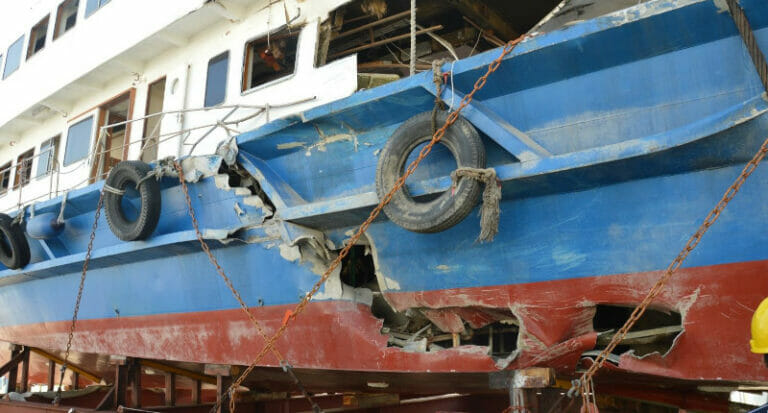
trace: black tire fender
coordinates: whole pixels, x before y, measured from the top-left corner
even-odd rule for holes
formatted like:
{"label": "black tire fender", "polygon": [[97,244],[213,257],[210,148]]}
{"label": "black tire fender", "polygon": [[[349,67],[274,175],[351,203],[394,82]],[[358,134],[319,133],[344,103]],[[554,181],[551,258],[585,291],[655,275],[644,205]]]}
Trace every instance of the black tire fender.
{"label": "black tire fender", "polygon": [[[396,224],[408,230],[423,233],[433,233],[443,231],[457,224],[465,218],[476,205],[482,190],[481,184],[475,180],[462,178],[458,181],[455,191],[447,191],[429,202],[418,202],[411,197],[406,188],[402,188],[394,194],[391,201],[383,209],[388,218]],[[383,199],[403,174],[410,154],[421,144],[430,140],[432,136],[432,111],[416,115],[405,122],[395,131],[380,153],[376,174],[376,189],[379,200]],[[486,159],[485,148],[477,131],[466,119],[460,118],[448,128],[440,142],[452,153],[458,167],[485,168]],[[439,112],[436,119],[438,127],[444,124],[448,114],[444,112]]]}
{"label": "black tire fender", "polygon": [[153,177],[144,178],[151,172],[150,166],[140,161],[124,161],[117,164],[110,172],[106,180],[105,185],[118,190],[126,190],[126,188],[135,188],[139,194],[141,206],[136,220],[129,220],[124,213],[122,203],[124,195],[105,191],[104,198],[104,205],[106,218],[111,230],[116,237],[124,241],[142,240],[148,238],[155,230],[159,221],[161,209],[161,194],[159,182]]}
{"label": "black tire fender", "polygon": [[30,248],[27,240],[24,231],[18,223],[13,222],[13,220],[9,215],[0,213],[0,233],[2,233],[0,243],[0,262],[10,269],[18,269],[27,265],[30,260]]}

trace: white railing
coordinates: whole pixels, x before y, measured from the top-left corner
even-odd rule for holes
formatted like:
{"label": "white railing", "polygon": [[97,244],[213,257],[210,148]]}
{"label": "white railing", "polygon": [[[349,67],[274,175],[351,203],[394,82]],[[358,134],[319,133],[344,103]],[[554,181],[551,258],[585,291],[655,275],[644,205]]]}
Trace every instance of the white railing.
{"label": "white railing", "polygon": [[[231,137],[240,133],[236,126],[264,115],[266,124],[270,121],[270,110],[298,105],[316,99],[312,97],[292,102],[273,105],[225,105],[213,107],[176,110],[160,112],[116,123],[101,126],[92,152],[74,168],[63,171],[59,162],[54,155],[56,150],[52,149],[22,160],[21,164],[12,165],[0,171],[0,180],[7,171],[10,184],[5,189],[5,195],[15,192],[18,201],[15,205],[6,207],[3,212],[19,210],[35,203],[51,199],[89,182],[105,179],[109,172],[104,170],[105,163],[103,157],[116,150],[124,152],[133,145],[142,144],[135,159],[140,161],[148,148],[157,147],[162,143],[177,138],[181,139],[177,156],[192,155],[199,144],[206,140],[216,129],[221,128]],[[228,113],[214,122],[180,129],[173,132],[159,133],[161,124],[166,115],[183,115],[196,112],[208,112],[229,109]],[[110,132],[112,128],[150,119],[158,118],[157,123],[148,136],[143,136],[139,139],[131,140],[119,146],[107,148],[107,139],[111,137]],[[28,198],[24,197],[24,187],[34,180],[38,180],[45,175],[49,180],[48,191]],[[32,178],[33,160],[49,155],[47,174]],[[61,186],[62,178],[77,172],[82,172],[84,168],[89,170],[84,179]],[[249,110],[248,114],[229,120],[238,110]],[[194,141],[188,142],[193,132],[206,130]],[[29,178],[25,180],[20,172],[28,167],[30,169]],[[95,174],[91,173],[97,161]],[[131,155],[126,155],[123,160],[128,160]],[[14,169],[18,172],[12,176]],[[13,183],[18,181],[18,186]]]}

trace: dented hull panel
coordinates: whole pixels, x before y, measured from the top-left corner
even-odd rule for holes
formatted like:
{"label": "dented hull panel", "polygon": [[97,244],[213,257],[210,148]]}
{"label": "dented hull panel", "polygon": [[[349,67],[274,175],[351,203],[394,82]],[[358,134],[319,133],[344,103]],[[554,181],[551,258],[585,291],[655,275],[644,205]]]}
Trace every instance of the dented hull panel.
{"label": "dented hull panel", "polygon": [[[682,269],[655,304],[660,307],[682,308],[684,329],[667,355],[652,354],[641,359],[629,354],[621,355],[618,369],[672,378],[736,382],[749,378],[753,380],[768,380],[768,374],[762,366],[760,356],[748,353],[749,321],[753,310],[763,297],[761,275],[768,271],[768,261]],[[505,367],[511,369],[533,366],[550,366],[571,375],[583,352],[594,348],[596,335],[591,323],[596,303],[609,304],[635,303],[660,274],[649,272],[505,286],[457,289],[416,293],[388,293],[388,298],[396,307],[461,308],[469,306],[489,309],[508,308],[516,315],[522,328],[518,351]],[[467,373],[496,372],[500,367],[487,356],[487,346],[467,346],[431,352],[408,352],[396,347],[387,347],[387,338],[381,333],[382,321],[372,316],[367,305],[344,301],[319,301],[311,304],[304,316],[297,319],[278,344],[278,349],[299,369],[396,372]],[[74,339],[74,350],[86,353],[117,354],[154,359],[181,360],[202,363],[247,364],[259,351],[263,342],[239,309],[220,311],[82,320]],[[5,340],[45,348],[62,348],[66,343],[68,322],[0,327],[0,334]],[[251,308],[269,333],[276,331],[289,305]],[[264,360],[265,365],[277,367],[278,361],[270,354]]]}

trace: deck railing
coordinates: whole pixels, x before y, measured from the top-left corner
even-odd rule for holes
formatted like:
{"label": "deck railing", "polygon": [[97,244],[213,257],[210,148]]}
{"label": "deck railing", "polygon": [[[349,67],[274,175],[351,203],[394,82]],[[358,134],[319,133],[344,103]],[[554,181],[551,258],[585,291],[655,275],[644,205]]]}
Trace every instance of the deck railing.
{"label": "deck railing", "polygon": [[[59,162],[55,155],[55,149],[39,153],[5,169],[0,170],[0,184],[5,173],[9,174],[7,187],[0,190],[5,190],[4,194],[16,192],[17,200],[15,205],[4,207],[3,212],[11,212],[39,202],[51,199],[87,183],[105,179],[109,171],[104,169],[105,164],[103,157],[116,150],[126,154],[131,146],[141,144],[135,160],[141,160],[148,149],[158,147],[161,143],[180,138],[177,156],[192,155],[198,146],[212,135],[216,129],[223,128],[230,138],[239,134],[238,125],[264,115],[266,124],[270,121],[270,110],[298,105],[316,99],[313,97],[291,102],[272,105],[225,105],[213,107],[176,110],[159,112],[128,120],[105,125],[100,127],[94,147],[85,160],[80,162],[73,168],[63,171]],[[168,115],[184,116],[189,113],[214,111],[230,109],[227,113],[216,121],[180,129],[172,132],[159,133],[163,120]],[[147,136],[132,140],[128,137],[128,142],[114,147],[107,147],[107,143],[111,136],[110,129],[158,117],[155,127]],[[31,169],[35,160],[42,156],[49,156],[47,173],[33,178],[30,171],[29,179],[24,180],[23,176],[15,175],[18,185],[11,185],[13,169],[20,171],[26,168]],[[24,187],[42,177],[47,177],[49,183],[47,191],[25,199]],[[61,185],[63,177],[85,171],[88,171],[85,178],[73,183]],[[195,131],[205,131],[192,142],[190,139]],[[236,118],[232,118],[237,112],[246,109],[248,113]],[[124,161],[132,158],[129,154],[122,157]],[[95,173],[93,174],[94,162],[98,162]]]}

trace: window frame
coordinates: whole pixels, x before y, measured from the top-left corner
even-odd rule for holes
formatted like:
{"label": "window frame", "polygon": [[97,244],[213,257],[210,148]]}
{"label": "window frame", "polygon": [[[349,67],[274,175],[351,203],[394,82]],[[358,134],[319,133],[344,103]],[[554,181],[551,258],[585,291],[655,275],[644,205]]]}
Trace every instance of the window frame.
{"label": "window frame", "polygon": [[[203,107],[216,107],[226,102],[227,96],[227,91],[229,79],[230,55],[230,50],[227,50],[214,56],[208,60],[208,64],[206,66],[206,82],[204,91],[203,102]],[[222,100],[210,105],[208,103],[208,97],[210,82],[210,69],[212,64],[225,59],[227,61],[224,79],[224,85],[223,92]]]}
{"label": "window frame", "polygon": [[111,0],[95,0],[97,3],[97,7],[96,7],[89,12],[89,1],[92,1],[90,0],[86,0],[85,8],[84,13],[84,18],[88,18],[106,5],[110,3]]}
{"label": "window frame", "polygon": [[[54,29],[52,37],[52,41],[56,40],[75,27],[77,24],[78,17],[80,4],[79,5],[79,0],[63,0],[57,8],[56,17],[54,24]],[[72,26],[68,29],[65,28],[63,32],[59,33],[62,25],[66,23],[62,20],[62,12],[64,8],[74,2],[75,4],[75,20]]]}
{"label": "window frame", "polygon": [[[25,39],[25,35],[21,35],[18,39],[11,43],[11,44],[6,51],[5,57],[6,57],[5,61],[3,65],[3,70],[2,79],[4,80],[14,73],[20,69],[22,62],[24,53]],[[12,48],[19,43],[20,47],[18,57],[18,61],[15,68],[10,72],[7,71],[8,63],[9,60],[8,57]]]}
{"label": "window frame", "polygon": [[[98,122],[98,109],[94,109],[81,117],[76,121],[69,122],[66,131],[66,138],[63,143],[64,151],[62,161],[62,167],[68,167],[76,164],[88,158],[92,146],[95,133],[94,132]],[[71,128],[86,121],[91,120],[91,128],[86,148],[85,155],[79,158],[71,160],[67,163],[67,153],[69,148]]]}
{"label": "window frame", "polygon": [[[32,179],[32,171],[35,155],[35,146],[29,149],[16,156],[16,161],[14,170],[15,172],[13,182],[13,189],[17,190],[29,184]],[[24,164],[28,164],[26,168]]]}
{"label": "window frame", "polygon": [[[259,36],[255,36],[246,40],[244,47],[243,62],[241,70],[240,91],[243,96],[253,92],[270,86],[274,84],[283,82],[295,77],[298,71],[300,61],[301,43],[305,26],[295,27],[297,31],[296,38],[296,53],[295,51],[293,70],[289,73],[280,77],[258,85],[250,87],[246,89],[248,70],[248,64],[253,58],[250,45],[259,40],[264,39],[268,36],[267,33]],[[275,30],[269,32],[269,36],[273,36],[284,31],[289,29],[289,25],[285,25]]]}
{"label": "window frame", "polygon": [[[40,20],[31,28],[27,41],[26,60],[28,60],[35,55],[45,49],[47,44],[50,19],[50,14],[48,14]],[[37,50],[35,50],[35,43],[37,43],[40,38],[36,36],[35,32],[41,25],[45,25],[45,31],[43,37],[43,45]]]}
{"label": "window frame", "polygon": [[[35,179],[43,178],[52,174],[56,169],[56,165],[58,157],[58,153],[61,142],[61,134],[58,134],[48,139],[47,139],[40,144],[38,154],[38,159],[36,164]],[[49,142],[53,144],[49,148],[44,151],[48,152],[52,152],[52,156],[48,156],[48,162],[46,165],[46,169],[42,174],[40,169],[43,164],[44,150],[45,145],[49,144]]]}
{"label": "window frame", "polygon": [[[11,184],[11,173],[13,169],[12,166],[12,161],[8,161],[8,162],[0,166],[0,197],[4,196],[10,192]],[[3,183],[7,176],[7,182],[4,186]]]}

